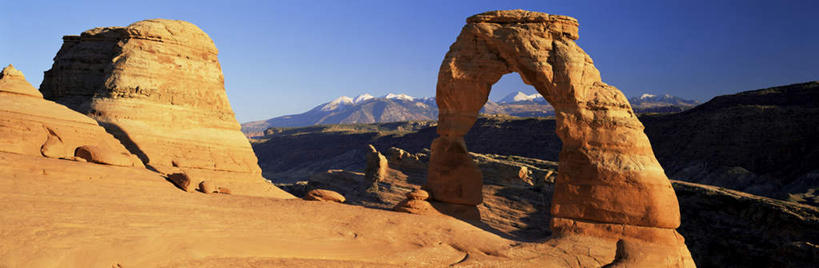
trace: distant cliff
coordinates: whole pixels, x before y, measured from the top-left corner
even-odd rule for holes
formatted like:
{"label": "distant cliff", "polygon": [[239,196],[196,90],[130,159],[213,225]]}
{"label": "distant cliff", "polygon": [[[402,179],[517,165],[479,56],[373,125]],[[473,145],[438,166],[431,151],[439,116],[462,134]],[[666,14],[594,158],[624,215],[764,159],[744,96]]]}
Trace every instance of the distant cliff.
{"label": "distant cliff", "polygon": [[813,193],[819,186],[819,108],[819,81],[803,83],[744,92],[732,95],[719,96],[699,106],[681,113],[657,116],[643,116],[642,118],[656,155],[670,178],[724,187],[750,193],[817,204]]}

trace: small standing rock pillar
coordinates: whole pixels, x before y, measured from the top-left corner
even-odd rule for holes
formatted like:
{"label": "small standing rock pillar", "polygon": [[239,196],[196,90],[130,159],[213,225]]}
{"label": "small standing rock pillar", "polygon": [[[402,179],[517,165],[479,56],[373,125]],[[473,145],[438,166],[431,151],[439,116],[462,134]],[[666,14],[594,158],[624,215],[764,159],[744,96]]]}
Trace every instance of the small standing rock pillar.
{"label": "small standing rock pillar", "polygon": [[365,179],[370,182],[374,185],[377,185],[377,182],[382,181],[386,177],[387,173],[388,166],[388,162],[385,156],[376,150],[376,148],[372,145],[368,145],[368,151],[366,156]]}

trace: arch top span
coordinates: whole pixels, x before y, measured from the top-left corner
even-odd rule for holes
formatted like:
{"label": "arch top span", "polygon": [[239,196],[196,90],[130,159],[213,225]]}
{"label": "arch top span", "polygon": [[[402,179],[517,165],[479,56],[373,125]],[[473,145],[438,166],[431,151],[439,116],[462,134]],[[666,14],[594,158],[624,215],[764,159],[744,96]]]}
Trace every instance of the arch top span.
{"label": "arch top span", "polygon": [[434,200],[471,206],[481,203],[482,175],[470,158],[463,137],[474,123],[481,108],[487,101],[491,87],[503,74],[517,72],[526,84],[532,85],[555,109],[557,133],[563,144],[560,154],[560,163],[551,210],[553,217],[576,221],[625,224],[648,227],[677,228],[680,222],[679,209],[675,193],[653,153],[649,140],[626,98],[618,89],[603,82],[591,58],[574,42],[578,37],[578,21],[569,17],[519,10],[484,12],[468,18],[466,24],[446,55],[439,72],[436,95],[439,108],[439,138],[433,141],[427,185]]}

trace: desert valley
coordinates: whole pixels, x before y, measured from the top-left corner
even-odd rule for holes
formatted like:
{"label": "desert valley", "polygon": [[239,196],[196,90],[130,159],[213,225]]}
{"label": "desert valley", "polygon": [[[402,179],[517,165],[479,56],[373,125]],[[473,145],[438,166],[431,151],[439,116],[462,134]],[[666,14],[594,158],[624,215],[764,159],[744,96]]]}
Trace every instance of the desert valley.
{"label": "desert valley", "polygon": [[[182,20],[146,19],[124,26],[99,27],[65,36],[38,88],[28,82],[34,74],[24,74],[8,62],[0,78],[0,267],[518,267],[814,267],[819,261],[819,81],[795,81],[787,85],[764,85],[700,102],[652,92],[627,98],[619,89],[604,82],[590,55],[577,44],[581,22],[571,17],[524,10],[500,10],[470,15],[440,64],[436,89],[420,99],[400,92],[377,97],[368,94],[334,99],[302,113],[240,124],[229,101],[216,41],[198,26]],[[493,84],[512,72],[538,93],[514,92],[501,99],[489,100]]]}

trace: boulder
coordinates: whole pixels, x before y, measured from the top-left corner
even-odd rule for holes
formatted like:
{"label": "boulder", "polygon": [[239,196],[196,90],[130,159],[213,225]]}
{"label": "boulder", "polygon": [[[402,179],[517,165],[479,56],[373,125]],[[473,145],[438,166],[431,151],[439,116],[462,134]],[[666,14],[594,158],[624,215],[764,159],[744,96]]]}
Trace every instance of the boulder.
{"label": "boulder", "polygon": [[88,30],[77,36],[63,36],[63,45],[55,57],[53,66],[45,74],[40,90],[46,98],[65,105],[94,119],[155,170],[165,173],[173,173],[176,168],[200,170],[215,184],[228,186],[237,194],[284,198],[294,198],[263,179],[255,156],[248,141],[241,132],[225,92],[224,79],[218,59],[218,51],[209,36],[195,25],[184,21],[160,19],[138,21],[125,27],[101,27]]}
{"label": "boulder", "polygon": [[119,166],[133,166],[132,158],[127,154],[113,150],[98,146],[90,145],[85,145],[77,148],[75,150],[74,156],[80,158],[84,159],[89,162]]}
{"label": "boulder", "polygon": [[394,211],[403,212],[414,214],[429,214],[435,211],[435,210],[429,202],[422,200],[412,199],[408,199],[403,201],[396,205],[393,209]]}
{"label": "boulder", "polygon": [[169,180],[178,187],[183,190],[187,192],[191,192],[195,191],[195,185],[191,180],[190,176],[188,174],[184,173],[175,173],[167,175],[168,180]]}
{"label": "boulder", "polygon": [[217,187],[217,193],[224,194],[232,194],[231,190],[229,188],[223,187]]}
{"label": "boulder", "polygon": [[305,200],[318,201],[329,201],[341,203],[345,203],[345,197],[342,195],[334,191],[319,189],[313,189],[306,194],[304,198]]}
{"label": "boulder", "polygon": [[407,193],[407,199],[412,200],[421,200],[423,201],[428,199],[430,194],[426,191],[421,189],[417,189]]}
{"label": "boulder", "polygon": [[198,190],[203,193],[208,194],[212,193],[216,193],[218,192],[218,188],[208,181],[203,181],[199,183],[199,185]]}

